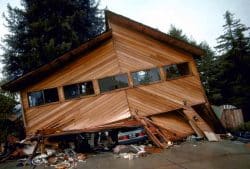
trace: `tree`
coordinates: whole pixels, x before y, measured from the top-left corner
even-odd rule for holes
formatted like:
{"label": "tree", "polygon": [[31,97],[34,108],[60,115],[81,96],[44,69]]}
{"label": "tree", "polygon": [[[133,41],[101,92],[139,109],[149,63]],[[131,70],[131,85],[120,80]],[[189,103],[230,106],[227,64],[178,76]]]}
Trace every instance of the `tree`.
{"label": "tree", "polygon": [[[9,120],[6,118],[10,115],[14,113],[13,112],[14,108],[17,103],[13,97],[4,92],[0,90],[0,131],[0,142],[2,142],[6,141],[7,134],[9,133],[10,129]],[[1,84],[3,82],[0,82],[0,86]]]}
{"label": "tree", "polygon": [[186,42],[199,47],[205,51],[205,52],[204,56],[197,58],[196,56],[195,59],[198,69],[200,73],[201,80],[206,91],[208,97],[211,102],[214,103],[220,99],[221,99],[220,89],[216,88],[217,78],[216,74],[218,69],[217,61],[215,55],[215,53],[206,42],[202,42],[198,44],[194,39],[188,38],[188,36],[184,34],[182,30],[177,28],[173,25],[172,24],[168,33],[169,35]]}
{"label": "tree", "polygon": [[245,117],[248,121],[250,118],[250,109],[249,105],[250,99],[250,77],[248,72],[250,71],[250,37],[246,37],[246,33],[250,29],[243,24],[241,24],[239,19],[235,19],[233,14],[228,11],[227,10],[224,16],[226,22],[223,26],[224,30],[224,34],[218,37],[217,40],[218,45],[216,47],[220,55],[218,60],[219,66],[219,70],[217,76],[218,82],[216,87],[221,89],[222,101],[225,104],[231,104],[243,109],[243,112],[245,112]]}
{"label": "tree", "polygon": [[190,39],[187,37],[188,36],[184,34],[182,29],[180,29],[174,26],[175,25],[170,25],[170,28],[168,32],[169,35],[176,38],[189,43]]}
{"label": "tree", "polygon": [[22,4],[23,8],[13,8],[8,4],[8,16],[4,15],[7,22],[7,27],[10,33],[6,35],[3,41],[5,45],[4,50],[3,58],[2,62],[4,63],[4,73],[9,80],[20,76],[44,64],[45,64],[68,51],[79,46],[83,42],[100,34],[104,29],[104,25],[102,11],[98,9],[98,3],[94,0],[22,0]]}
{"label": "tree", "polygon": [[215,53],[209,46],[206,42],[203,42],[199,44],[199,47],[205,51],[205,52],[204,56],[196,60],[200,74],[201,80],[206,91],[207,96],[209,100],[212,104],[221,104],[217,101],[222,99],[222,97],[220,91],[220,89],[216,87],[217,81],[217,73],[219,69],[219,67]]}

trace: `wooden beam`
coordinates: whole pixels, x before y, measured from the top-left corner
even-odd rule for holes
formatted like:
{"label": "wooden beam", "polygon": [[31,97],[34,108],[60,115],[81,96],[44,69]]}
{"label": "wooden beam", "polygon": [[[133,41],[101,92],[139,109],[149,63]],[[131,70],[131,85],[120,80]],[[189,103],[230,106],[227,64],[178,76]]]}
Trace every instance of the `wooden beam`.
{"label": "wooden beam", "polygon": [[93,80],[93,85],[95,93],[96,94],[100,94],[100,90],[98,82],[98,80],[96,79]]}

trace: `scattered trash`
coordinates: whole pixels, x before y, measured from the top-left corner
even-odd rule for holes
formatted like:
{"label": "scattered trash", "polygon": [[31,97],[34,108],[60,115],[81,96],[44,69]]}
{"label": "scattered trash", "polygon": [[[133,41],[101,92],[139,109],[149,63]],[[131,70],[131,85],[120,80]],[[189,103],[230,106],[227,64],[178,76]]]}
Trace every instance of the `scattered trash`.
{"label": "scattered trash", "polygon": [[47,150],[46,154],[40,154],[36,156],[33,158],[31,163],[36,166],[38,165],[51,166],[57,169],[66,169],[70,168],[75,167],[77,166],[77,162],[82,162],[87,159],[87,155],[82,153],[78,153],[78,154],[72,149],[70,148],[66,148],[68,149],[64,149],[63,152],[56,152],[55,150],[47,149],[45,150]]}
{"label": "scattered trash", "polygon": [[135,158],[136,157],[142,157],[146,156],[145,146],[143,145],[138,146],[134,145],[117,145],[113,150],[113,151],[115,154],[119,154],[119,157],[125,158],[131,160]]}
{"label": "scattered trash", "polygon": [[192,135],[190,137],[189,135],[186,139],[186,141],[190,142],[194,142],[203,140],[205,138],[201,137]]}

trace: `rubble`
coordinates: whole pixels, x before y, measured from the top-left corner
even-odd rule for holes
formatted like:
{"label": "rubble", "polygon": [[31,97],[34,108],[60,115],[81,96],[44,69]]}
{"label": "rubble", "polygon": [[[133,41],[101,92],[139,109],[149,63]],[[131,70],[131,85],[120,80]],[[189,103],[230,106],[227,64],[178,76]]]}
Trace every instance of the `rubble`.
{"label": "rubble", "polygon": [[[86,153],[92,152],[93,153],[97,153],[109,151],[113,151],[115,158],[122,158],[132,160],[136,158],[143,157],[153,153],[161,153],[164,149],[175,145],[175,143],[166,138],[149,119],[143,118],[138,118],[144,125],[145,129],[140,127],[132,128],[128,128],[128,130],[121,130],[121,129],[114,131],[105,131],[93,133],[85,133],[72,136],[73,135],[68,135],[56,138],[51,138],[51,139],[40,136],[36,137],[34,140],[30,139],[20,141],[16,141],[16,145],[12,144],[16,149],[11,155],[20,158],[24,156],[28,158],[18,159],[18,167],[26,166],[27,165],[36,166],[53,167],[57,169],[62,169],[73,168],[77,166],[79,162],[87,162],[88,155]],[[182,140],[196,143],[206,138],[192,135]],[[136,143],[130,144],[131,141],[135,141]],[[127,145],[123,145],[120,143],[127,143]],[[159,144],[155,144],[156,141]],[[154,145],[150,144],[154,143]]]}
{"label": "rubble", "polygon": [[136,157],[142,157],[146,156],[147,152],[145,150],[145,146],[143,145],[138,146],[134,145],[117,145],[113,150],[114,154],[115,154],[119,155],[116,157],[119,157],[131,160],[135,158]]}

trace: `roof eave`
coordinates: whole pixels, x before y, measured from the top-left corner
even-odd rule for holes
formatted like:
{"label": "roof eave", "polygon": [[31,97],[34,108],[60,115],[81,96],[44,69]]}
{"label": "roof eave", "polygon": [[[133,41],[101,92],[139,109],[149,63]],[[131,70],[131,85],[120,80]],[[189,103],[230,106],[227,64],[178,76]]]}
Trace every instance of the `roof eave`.
{"label": "roof eave", "polygon": [[[6,83],[1,86],[2,89],[7,91],[14,92],[18,91],[33,83],[34,83],[40,80],[54,70],[56,70],[60,67],[65,64],[70,60],[78,58],[79,57],[71,57],[78,55],[82,53],[90,50],[94,48],[112,37],[112,32],[111,30],[107,30],[107,31],[96,37],[86,42],[77,48],[72,50],[68,52],[48,63],[44,65],[43,65],[36,69],[18,78],[13,80]],[[39,77],[36,76],[40,75],[39,76]]]}
{"label": "roof eave", "polygon": [[141,23],[135,21],[131,19],[118,14],[114,13],[110,11],[106,10],[105,13],[106,18],[108,19],[106,25],[109,25],[108,22],[115,23],[121,25],[122,25],[131,29],[133,29],[149,36],[157,40],[180,49],[192,54],[194,56],[203,56],[205,52],[204,50],[198,47],[184,41],[171,36],[156,29],[150,27]]}

